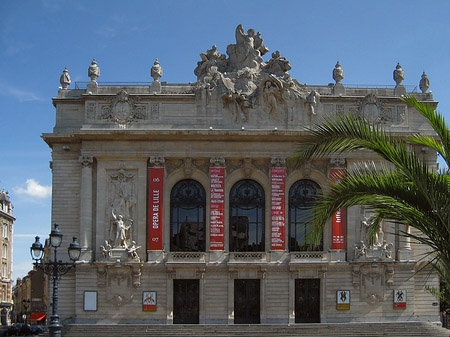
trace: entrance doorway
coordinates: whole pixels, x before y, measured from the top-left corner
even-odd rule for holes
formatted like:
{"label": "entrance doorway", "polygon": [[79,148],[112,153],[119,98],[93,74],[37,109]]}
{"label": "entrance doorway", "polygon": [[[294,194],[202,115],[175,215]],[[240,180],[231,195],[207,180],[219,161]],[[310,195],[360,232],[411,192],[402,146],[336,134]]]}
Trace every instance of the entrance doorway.
{"label": "entrance doorway", "polygon": [[234,279],[234,324],[260,324],[260,279]]}
{"label": "entrance doorway", "polygon": [[295,279],[295,323],[320,323],[320,279]]}
{"label": "entrance doorway", "polygon": [[191,280],[173,280],[173,324],[199,324],[199,279],[193,279]]}

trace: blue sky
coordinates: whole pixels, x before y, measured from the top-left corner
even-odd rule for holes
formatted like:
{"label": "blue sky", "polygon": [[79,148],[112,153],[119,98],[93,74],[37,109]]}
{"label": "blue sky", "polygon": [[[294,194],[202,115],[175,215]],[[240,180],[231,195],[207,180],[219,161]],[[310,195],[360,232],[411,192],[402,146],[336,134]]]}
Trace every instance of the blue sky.
{"label": "blue sky", "polygon": [[265,45],[271,50],[264,58],[269,58],[272,51],[279,50],[292,64],[291,76],[302,83],[325,85],[333,81],[331,74],[338,59],[346,73],[342,84],[394,85],[392,73],[399,61],[405,72],[405,85],[418,85],[422,72],[427,72],[435,100],[439,101],[439,110],[450,120],[450,1],[359,1],[272,1],[261,0],[195,1],[105,1],[21,0],[15,1],[0,1],[0,124],[2,139],[1,153],[0,187],[8,191],[15,208],[14,265],[13,278],[23,277],[31,267],[29,249],[35,235],[48,236],[51,224],[51,173],[49,166],[51,151],[41,138],[41,134],[51,132],[55,122],[55,110],[50,99],[56,96],[62,71],[67,66],[72,80],[71,89],[77,81],[88,81],[87,70],[92,58],[96,59],[101,70],[100,82],[151,82],[150,69],[156,57],[160,61],[164,74],[161,80],[171,83],[184,83],[197,81],[193,71],[200,59],[199,55],[215,44],[220,52],[225,53],[227,44],[235,43],[234,35],[236,26],[241,22],[245,30],[251,28],[261,32]]}

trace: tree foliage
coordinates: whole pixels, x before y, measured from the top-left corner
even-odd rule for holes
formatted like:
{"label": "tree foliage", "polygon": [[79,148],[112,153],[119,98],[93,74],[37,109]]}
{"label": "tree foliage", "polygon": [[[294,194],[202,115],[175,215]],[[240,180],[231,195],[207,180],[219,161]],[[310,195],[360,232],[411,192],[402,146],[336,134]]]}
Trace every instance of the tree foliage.
{"label": "tree foliage", "polygon": [[418,101],[413,97],[402,97],[403,101],[414,108],[427,119],[436,133],[436,136],[417,134],[404,138],[393,135],[377,124],[369,122],[359,115],[347,113],[325,117],[313,126],[302,140],[300,149],[296,152],[294,158],[300,165],[313,158],[362,150],[371,151],[384,160],[381,166],[369,161],[361,162],[336,184],[331,187],[330,193],[324,194],[315,205],[316,210],[313,222],[315,226],[315,237],[318,238],[328,220],[339,208],[363,205],[374,213],[370,234],[375,233],[383,220],[408,225],[418,230],[421,234],[408,233],[404,231],[401,233],[431,247],[430,260],[444,282],[450,285],[450,207],[449,186],[450,182],[448,170],[438,171],[430,167],[411,148],[416,145],[431,149],[441,155],[448,168],[450,161],[450,132],[441,114],[435,111],[432,106]]}

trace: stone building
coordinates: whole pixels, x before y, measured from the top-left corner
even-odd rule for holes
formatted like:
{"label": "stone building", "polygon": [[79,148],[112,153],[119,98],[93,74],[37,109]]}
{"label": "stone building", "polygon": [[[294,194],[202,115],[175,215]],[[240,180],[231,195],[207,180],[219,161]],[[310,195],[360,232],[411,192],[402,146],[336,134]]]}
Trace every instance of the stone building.
{"label": "stone building", "polygon": [[8,192],[1,190],[0,193],[0,225],[2,235],[1,238],[2,248],[0,253],[1,259],[1,286],[0,290],[1,298],[0,304],[1,324],[6,326],[10,321],[10,316],[9,314],[13,303],[12,298],[12,264],[13,242],[13,225],[15,218],[13,215],[13,207]]}
{"label": "stone building", "polygon": [[[325,229],[319,247],[310,241],[311,224],[304,218],[311,212],[310,201],[329,188],[331,179],[362,160],[379,160],[367,151],[311,161],[299,169],[287,161],[310,126],[322,115],[350,111],[383,126],[396,135],[406,136],[414,132],[432,134],[432,130],[419,113],[398,99],[407,92],[421,100],[437,105],[428,89],[430,83],[422,80],[421,93],[411,92],[402,84],[404,73],[399,64],[394,71],[395,87],[347,87],[342,83],[344,73],[339,61],[331,72],[335,83],[322,86],[304,85],[289,75],[290,63],[278,50],[269,55],[260,34],[239,25],[236,30],[236,41],[228,46],[224,55],[214,46],[202,54],[194,71],[198,82],[186,84],[161,83],[162,65],[156,60],[150,71],[153,81],[147,85],[103,85],[97,82],[101,70],[94,59],[88,71],[91,82],[71,90],[68,69],[64,70],[60,81],[62,86],[53,100],[56,111],[56,124],[52,132],[42,136],[52,150],[53,191],[52,196],[52,221],[59,224],[68,246],[72,235],[78,236],[82,247],[82,261],[75,270],[63,277],[60,286],[60,315],[63,322],[180,323],[277,323],[374,321],[439,320],[438,302],[424,287],[438,285],[437,276],[422,269],[421,255],[426,249],[394,235],[408,228],[385,222],[374,244],[367,243],[366,226],[372,215],[363,208],[342,209]],[[424,158],[435,168],[436,154],[423,152]]]}

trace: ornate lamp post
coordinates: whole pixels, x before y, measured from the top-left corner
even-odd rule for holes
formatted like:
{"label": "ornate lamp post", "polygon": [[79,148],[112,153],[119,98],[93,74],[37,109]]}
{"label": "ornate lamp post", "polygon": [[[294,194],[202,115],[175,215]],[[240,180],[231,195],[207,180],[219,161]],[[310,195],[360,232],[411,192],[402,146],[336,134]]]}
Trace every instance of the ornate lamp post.
{"label": "ornate lamp post", "polygon": [[39,241],[39,236],[36,236],[36,238],[30,249],[31,257],[35,260],[34,265],[46,274],[50,276],[53,282],[52,311],[52,315],[50,318],[49,333],[49,337],[61,337],[61,330],[62,326],[59,321],[58,308],[58,282],[61,276],[67,273],[71,269],[75,267],[75,262],[79,259],[81,252],[81,248],[77,241],[77,237],[73,237],[73,241],[68,248],[68,255],[72,262],[63,262],[57,258],[57,250],[61,244],[63,235],[58,228],[58,224],[55,224],[49,236],[50,245],[54,250],[54,258],[52,261],[51,255],[47,261],[43,261],[44,253],[44,249],[42,245]]}

